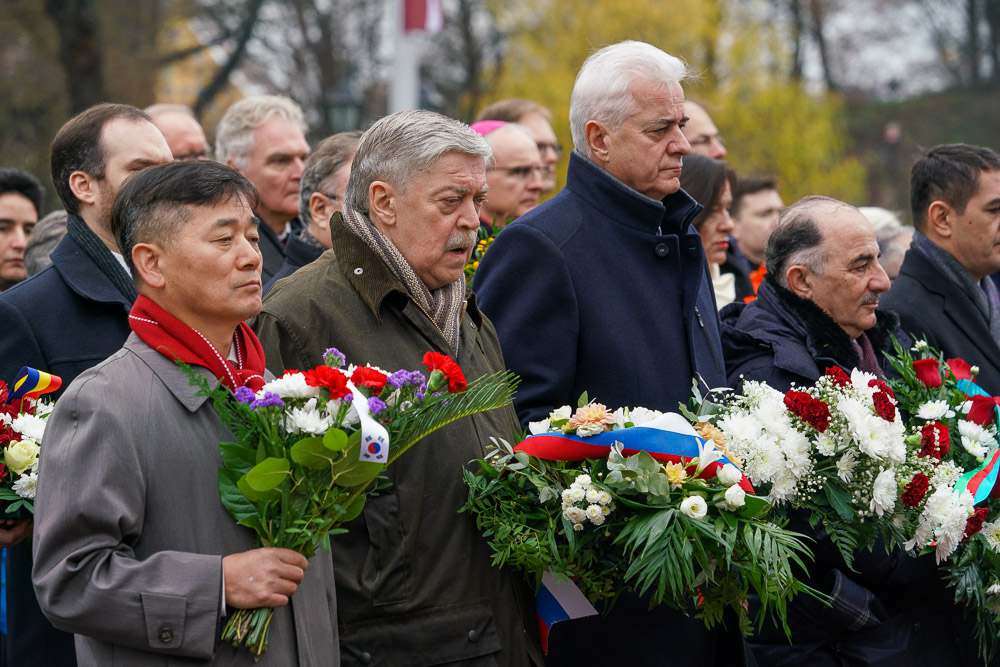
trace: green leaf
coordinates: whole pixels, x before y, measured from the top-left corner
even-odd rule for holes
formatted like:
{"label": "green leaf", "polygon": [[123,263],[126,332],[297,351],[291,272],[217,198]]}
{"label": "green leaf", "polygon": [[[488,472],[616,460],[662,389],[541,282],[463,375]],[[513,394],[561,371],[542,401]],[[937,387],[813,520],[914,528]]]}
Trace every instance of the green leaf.
{"label": "green leaf", "polygon": [[585,390],[581,395],[578,401],[578,407],[583,407],[589,404],[589,399],[588,394]]}
{"label": "green leaf", "polygon": [[250,470],[257,462],[255,449],[243,445],[238,443],[228,442],[222,442],[219,446],[222,460],[225,467],[243,474]]}
{"label": "green leaf", "polygon": [[360,456],[361,432],[356,430],[349,438],[349,445],[346,451],[345,460],[340,463],[334,471],[334,480],[337,485],[346,488],[351,488],[366,485],[376,478],[385,468],[384,464],[375,462],[361,461]]}
{"label": "green leaf", "polygon": [[361,514],[364,508],[366,500],[366,496],[362,494],[357,497],[346,509],[340,520],[341,523],[345,523],[351,521]]}
{"label": "green leaf", "polygon": [[290,462],[285,458],[268,457],[248,471],[244,477],[248,486],[258,492],[265,492],[276,488],[283,482],[290,472]]}
{"label": "green leaf", "polygon": [[349,439],[346,433],[342,430],[338,428],[331,428],[323,435],[322,442],[326,448],[333,452],[339,452],[345,449],[348,445]]}
{"label": "green leaf", "polygon": [[854,514],[851,508],[849,499],[845,492],[834,484],[827,482],[824,486],[825,494],[832,506],[843,521],[850,522],[854,520]]}
{"label": "green leaf", "polygon": [[292,461],[313,469],[322,469],[328,467],[338,455],[325,445],[326,436],[322,438],[314,437],[301,439],[292,446],[289,451]]}
{"label": "green leaf", "polygon": [[238,471],[225,468],[219,468],[219,484],[220,496],[223,506],[238,522],[252,516],[258,516],[258,510],[251,500],[238,488],[238,482],[242,476]]}
{"label": "green leaf", "polygon": [[239,492],[253,502],[263,501],[280,497],[280,492],[277,488],[262,492],[256,491],[253,487],[248,484],[246,475],[245,474],[237,480],[236,485]]}
{"label": "green leaf", "polygon": [[741,517],[750,519],[765,516],[771,505],[767,498],[760,496],[747,494],[745,497],[745,503],[736,513]]}

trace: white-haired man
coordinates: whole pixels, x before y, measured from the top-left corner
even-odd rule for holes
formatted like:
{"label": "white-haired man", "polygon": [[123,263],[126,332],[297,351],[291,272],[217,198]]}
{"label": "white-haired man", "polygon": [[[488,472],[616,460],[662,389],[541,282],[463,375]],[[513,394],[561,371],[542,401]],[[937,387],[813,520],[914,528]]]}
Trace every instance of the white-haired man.
{"label": "white-haired man", "polygon": [[[462,123],[427,111],[402,111],[379,120],[361,137],[348,182],[345,207],[331,222],[332,250],[275,285],[265,299],[263,311],[253,325],[261,339],[272,373],[319,364],[324,350],[334,345],[352,361],[388,368],[419,368],[428,349],[452,356],[470,379],[505,368],[495,331],[467,293],[463,271],[476,242],[481,204],[486,197],[486,165],[492,151],[482,138]],[[407,453],[387,471],[392,487],[367,503],[363,512],[332,545],[339,611],[341,654],[344,664],[423,665],[458,664],[511,665],[540,664],[530,592],[511,571],[492,568],[489,550],[469,515],[456,513],[467,498],[460,472],[472,460],[484,456],[491,437],[507,438],[519,430],[514,411],[509,407],[468,418],[428,437],[426,445]]]}
{"label": "white-haired man", "polygon": [[302,110],[295,102],[283,96],[261,95],[241,100],[227,109],[216,130],[216,159],[238,170],[254,184],[260,194],[260,204],[255,212],[262,222],[260,246],[264,261],[262,275],[264,283],[268,283],[281,268],[285,259],[284,248],[287,240],[301,231],[303,226],[299,216],[300,182],[309,148],[304,135],[306,127]]}
{"label": "white-haired man", "polygon": [[[688,75],[683,62],[646,43],[627,41],[603,49],[589,57],[578,75],[571,98],[570,122],[575,148],[570,158],[566,187],[554,198],[522,216],[501,233],[485,255],[474,282],[484,309],[495,322],[507,363],[522,379],[515,404],[522,424],[546,417],[553,408],[576,403],[581,393],[610,406],[643,406],[670,412],[688,400],[693,377],[712,387],[723,385],[725,379],[715,302],[701,237],[689,223],[702,208],[678,185],[683,158],[691,149],[682,132],[684,97],[680,82]],[[648,602],[624,594],[609,618],[585,618],[555,625],[550,636],[549,664],[664,664],[663,637],[666,632],[685,639],[672,645],[670,664],[730,664],[743,649],[738,636],[706,631],[700,622],[663,609],[648,611]]]}

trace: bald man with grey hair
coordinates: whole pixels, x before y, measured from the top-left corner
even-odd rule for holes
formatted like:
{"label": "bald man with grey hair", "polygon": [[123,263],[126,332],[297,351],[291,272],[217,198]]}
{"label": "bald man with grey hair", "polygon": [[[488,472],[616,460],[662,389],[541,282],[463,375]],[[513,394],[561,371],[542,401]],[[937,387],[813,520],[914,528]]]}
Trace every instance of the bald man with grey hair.
{"label": "bald man with grey hair", "polygon": [[148,107],[144,110],[150,117],[153,123],[162,133],[175,160],[204,159],[208,158],[208,142],[203,129],[191,108],[183,104],[163,103],[157,103]]}
{"label": "bald man with grey hair", "polygon": [[[347,186],[345,207],[330,222],[332,249],[276,284],[265,298],[263,311],[253,324],[263,344],[269,368],[275,373],[322,364],[323,350],[335,346],[352,361],[387,368],[421,368],[423,355],[430,350],[452,356],[469,380],[506,368],[492,324],[482,315],[465,285],[464,267],[477,240],[480,211],[487,192],[486,169],[493,153],[485,140],[461,122],[427,111],[402,111],[378,120],[360,139]],[[492,438],[512,438],[520,429],[513,409],[509,406],[459,421],[434,434],[387,470],[390,487],[366,503],[362,515],[331,543],[337,587],[341,655],[345,663],[400,665],[476,664],[510,666],[541,664],[531,593],[522,578],[507,569],[493,568],[487,542],[480,537],[471,514],[456,514],[467,498],[461,471],[471,460],[484,457]]]}

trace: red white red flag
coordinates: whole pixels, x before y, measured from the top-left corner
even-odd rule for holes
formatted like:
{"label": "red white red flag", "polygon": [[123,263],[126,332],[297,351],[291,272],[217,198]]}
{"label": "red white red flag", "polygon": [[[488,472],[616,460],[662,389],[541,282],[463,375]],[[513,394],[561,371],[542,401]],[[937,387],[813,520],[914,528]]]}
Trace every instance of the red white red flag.
{"label": "red white red flag", "polygon": [[404,0],[404,30],[408,32],[418,30],[422,30],[430,34],[435,34],[443,28],[444,22],[444,15],[440,0]]}

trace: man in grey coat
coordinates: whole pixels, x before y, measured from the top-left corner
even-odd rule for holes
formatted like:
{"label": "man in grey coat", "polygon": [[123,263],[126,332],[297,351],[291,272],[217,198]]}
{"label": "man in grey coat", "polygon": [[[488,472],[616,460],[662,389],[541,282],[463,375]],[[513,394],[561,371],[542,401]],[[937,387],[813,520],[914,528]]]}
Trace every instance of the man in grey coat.
{"label": "man in grey coat", "polygon": [[232,389],[263,385],[264,361],[261,346],[243,320],[258,313],[261,303],[259,234],[253,212],[257,194],[252,184],[232,169],[211,162],[175,162],[146,170],[129,181],[114,203],[112,226],[140,293],[129,317],[133,332],[119,352],[79,376],[59,400],[47,426],[36,501],[33,580],[42,610],[57,628],[75,633],[79,665],[250,665],[250,651],[219,643],[220,629],[228,609],[275,608],[263,665],[338,665],[335,598],[331,562],[324,554],[310,561],[292,550],[254,547],[253,532],[237,525],[221,504],[218,489],[219,441],[227,437],[211,404],[193,388],[174,358]]}

